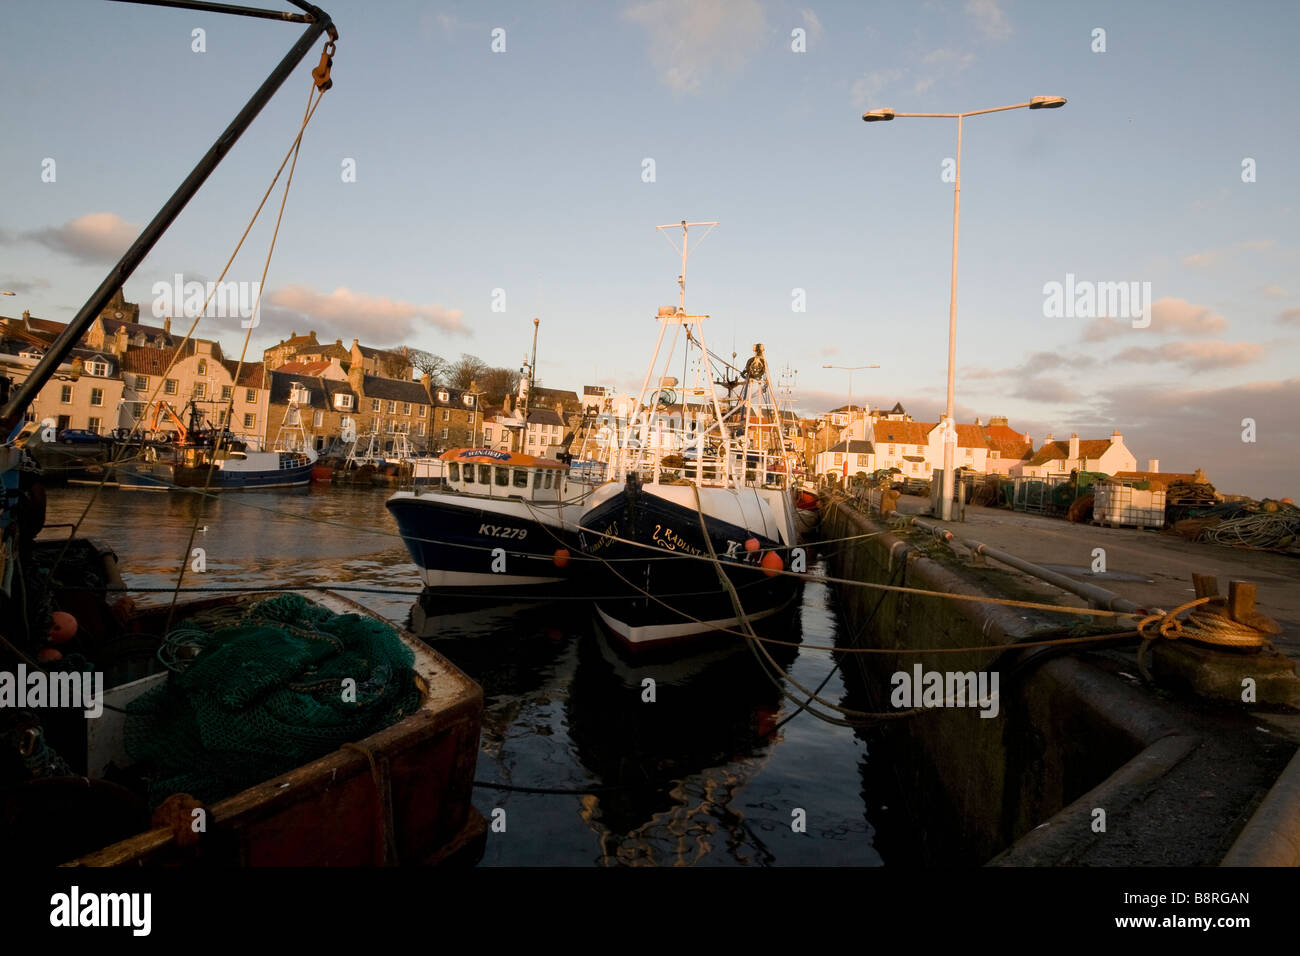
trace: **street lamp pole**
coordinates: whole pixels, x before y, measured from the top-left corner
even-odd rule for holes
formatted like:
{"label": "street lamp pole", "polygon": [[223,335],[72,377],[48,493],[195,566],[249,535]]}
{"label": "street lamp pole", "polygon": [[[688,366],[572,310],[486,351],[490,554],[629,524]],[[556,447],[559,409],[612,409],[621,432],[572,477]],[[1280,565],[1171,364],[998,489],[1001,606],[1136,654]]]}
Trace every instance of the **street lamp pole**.
{"label": "street lamp pole", "polygon": [[1063,107],[1067,101],[1064,97],[1040,96],[1023,103],[961,113],[900,113],[890,109],[871,110],[863,114],[862,119],[867,122],[890,121],[897,117],[957,118],[957,147],[954,183],[954,203],[946,400],[944,428],[944,453],[943,486],[941,500],[941,518],[946,521],[951,519],[953,493],[955,485],[954,462],[957,439],[954,412],[956,307],[962,140],[963,120],[967,117],[1022,108],[1049,109]]}

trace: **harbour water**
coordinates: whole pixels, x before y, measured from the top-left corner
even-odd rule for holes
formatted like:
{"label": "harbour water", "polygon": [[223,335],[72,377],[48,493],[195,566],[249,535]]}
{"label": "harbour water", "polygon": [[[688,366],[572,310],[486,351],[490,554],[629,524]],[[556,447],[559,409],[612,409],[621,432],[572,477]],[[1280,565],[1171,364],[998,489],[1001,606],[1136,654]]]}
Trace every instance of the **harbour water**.
{"label": "harbour water", "polygon": [[[127,585],[139,588],[171,588],[183,560],[186,588],[330,585],[390,620],[416,631],[484,687],[485,711],[476,779],[512,789],[476,786],[474,803],[493,826],[481,865],[626,865],[875,866],[905,862],[910,852],[905,827],[897,821],[890,766],[871,760],[870,736],[799,713],[770,680],[742,640],[721,636],[666,660],[630,659],[596,621],[590,601],[578,594],[555,600],[507,597],[419,603],[420,581],[384,505],[389,489],[311,488],[298,493],[242,492],[215,496],[102,489],[78,531],[116,550]],[[813,580],[776,635],[795,644],[835,645],[840,628],[832,589]],[[804,687],[817,687],[835,664],[830,653],[793,646],[773,649],[782,666]],[[46,525],[77,522],[91,499],[91,487],[51,488]],[[846,690],[836,671],[819,695],[842,703]],[[202,555],[186,551],[192,526],[198,526],[193,545]],[[820,574],[820,557],[809,568]]]}

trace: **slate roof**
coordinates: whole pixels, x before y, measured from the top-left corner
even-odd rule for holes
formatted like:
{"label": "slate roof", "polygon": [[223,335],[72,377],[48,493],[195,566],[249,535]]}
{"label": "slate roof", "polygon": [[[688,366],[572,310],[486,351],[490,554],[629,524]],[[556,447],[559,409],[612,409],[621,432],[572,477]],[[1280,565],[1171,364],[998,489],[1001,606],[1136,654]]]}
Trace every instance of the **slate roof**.
{"label": "slate roof", "polygon": [[850,441],[842,441],[826,450],[829,452],[835,452],[853,454],[874,454],[874,448],[871,442],[863,440],[854,439]]}
{"label": "slate roof", "polygon": [[433,404],[421,383],[394,379],[377,376],[365,375],[363,379],[362,392],[366,398],[374,398],[428,405]]}

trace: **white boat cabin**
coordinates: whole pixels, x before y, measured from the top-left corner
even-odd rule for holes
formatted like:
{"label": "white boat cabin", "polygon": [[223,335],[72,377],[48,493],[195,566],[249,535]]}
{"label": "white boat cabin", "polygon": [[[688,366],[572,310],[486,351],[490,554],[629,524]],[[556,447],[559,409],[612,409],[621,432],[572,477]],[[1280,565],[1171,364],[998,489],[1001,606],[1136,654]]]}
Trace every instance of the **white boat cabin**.
{"label": "white boat cabin", "polygon": [[558,460],[488,449],[452,449],[441,456],[447,467],[442,479],[445,489],[480,497],[509,498],[538,501],[561,501],[567,466]]}

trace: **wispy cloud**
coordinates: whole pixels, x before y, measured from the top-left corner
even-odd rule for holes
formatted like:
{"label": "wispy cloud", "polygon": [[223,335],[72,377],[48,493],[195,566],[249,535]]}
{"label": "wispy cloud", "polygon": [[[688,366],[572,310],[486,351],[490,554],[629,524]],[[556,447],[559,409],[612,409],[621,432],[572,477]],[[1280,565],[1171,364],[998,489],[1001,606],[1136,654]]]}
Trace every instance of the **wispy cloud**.
{"label": "wispy cloud", "polygon": [[39,278],[33,278],[28,280],[14,279],[0,279],[0,290],[11,291],[20,295],[28,295],[38,290],[50,287],[50,281]]}
{"label": "wispy cloud", "polygon": [[965,9],[967,15],[978,29],[987,39],[1000,41],[1010,36],[1012,28],[998,0],[968,0]]}
{"label": "wispy cloud", "polygon": [[1276,284],[1270,284],[1261,289],[1261,293],[1265,296],[1271,298],[1282,298],[1287,295],[1286,291],[1280,286]]}
{"label": "wispy cloud", "polygon": [[267,297],[270,307],[262,310],[263,322],[272,325],[292,324],[297,328],[310,321],[328,338],[331,334],[343,337],[355,336],[379,345],[398,344],[430,326],[453,334],[468,335],[469,331],[464,325],[462,311],[437,305],[421,305],[379,296],[363,295],[341,287],[328,294],[320,293],[303,285],[292,285],[274,291]]}
{"label": "wispy cloud", "polygon": [[1216,335],[1228,327],[1227,319],[1206,306],[1194,304],[1180,298],[1164,297],[1152,303],[1152,320],[1149,328],[1136,330],[1130,320],[1119,320],[1104,316],[1094,319],[1083,329],[1082,342],[1098,342],[1116,338],[1123,334],[1205,336]]}
{"label": "wispy cloud", "polygon": [[818,16],[813,10],[804,8],[800,12],[809,42],[813,42],[817,40],[822,36],[823,30],[822,24]]}
{"label": "wispy cloud", "polygon": [[1203,371],[1244,366],[1257,361],[1265,355],[1265,348],[1261,345],[1249,342],[1195,341],[1170,342],[1156,347],[1135,347],[1123,350],[1114,357],[1114,361],[1148,364],[1153,363],[1174,363],[1193,371]]}
{"label": "wispy cloud", "polygon": [[99,212],[85,215],[69,221],[60,226],[22,233],[21,238],[36,242],[83,263],[103,263],[116,261],[139,234],[141,227],[127,222],[112,212]]}
{"label": "wispy cloud", "polygon": [[1300,324],[1300,308],[1293,308],[1281,312],[1277,317],[1279,322],[1294,324]]}
{"label": "wispy cloud", "polygon": [[623,12],[626,19],[645,29],[650,42],[650,57],[655,64],[661,81],[676,93],[696,93],[716,68],[734,74],[760,49],[766,25],[764,8],[758,0],[648,0],[628,8]]}

